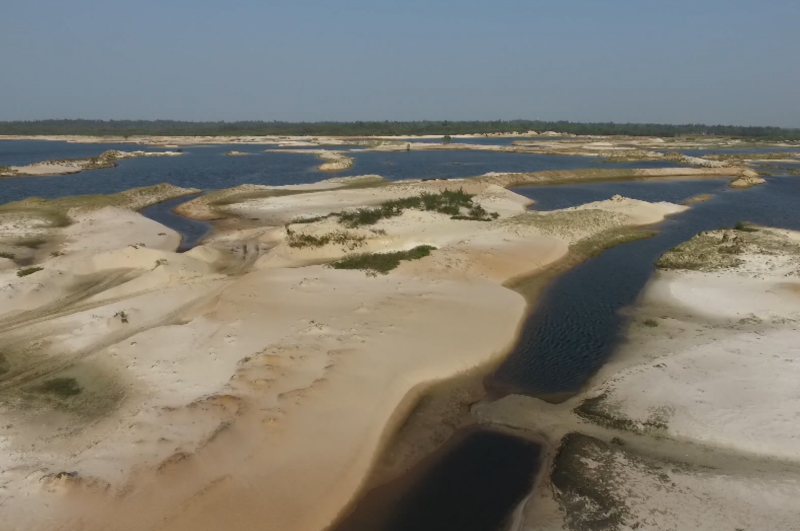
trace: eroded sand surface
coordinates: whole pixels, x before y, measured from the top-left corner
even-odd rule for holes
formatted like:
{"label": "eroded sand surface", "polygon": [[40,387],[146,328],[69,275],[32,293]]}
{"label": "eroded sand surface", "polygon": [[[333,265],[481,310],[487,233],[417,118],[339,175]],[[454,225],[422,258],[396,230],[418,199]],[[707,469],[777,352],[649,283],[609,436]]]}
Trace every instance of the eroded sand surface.
{"label": "eroded sand surface", "polygon": [[701,234],[664,255],[657,264],[662,268],[647,287],[625,344],[592,381],[587,391],[562,405],[549,405],[532,398],[512,396],[480,409],[486,421],[545,432],[560,448],[554,458],[551,482],[534,495],[526,508],[525,529],[648,529],[703,530],[756,529],[795,530],[800,522],[800,445],[800,395],[797,384],[800,379],[800,232],[743,226],[741,230],[718,230]]}
{"label": "eroded sand surface", "polygon": [[[325,528],[355,495],[383,441],[427,384],[494,360],[510,347],[526,307],[525,299],[501,284],[564,257],[571,244],[616,228],[653,223],[686,208],[666,203],[652,204],[619,197],[573,209],[544,214],[525,212],[528,200],[492,183],[438,182],[402,183],[386,187],[330,189],[331,184],[299,190],[249,190],[241,202],[234,199],[241,189],[226,194],[225,212],[244,224],[215,234],[201,247],[176,255],[177,235],[136,213],[102,209],[68,212],[71,223],[48,237],[49,253],[32,256],[28,264],[43,269],[18,277],[21,266],[0,271],[0,447],[0,501],[4,530],[192,530],[247,529],[315,531]],[[413,208],[368,225],[349,227],[337,213],[459,187],[474,193],[472,219],[452,219],[450,214]],[[424,244],[435,248],[427,258],[404,262],[386,275],[328,268],[323,263],[360,253],[408,250]]]}

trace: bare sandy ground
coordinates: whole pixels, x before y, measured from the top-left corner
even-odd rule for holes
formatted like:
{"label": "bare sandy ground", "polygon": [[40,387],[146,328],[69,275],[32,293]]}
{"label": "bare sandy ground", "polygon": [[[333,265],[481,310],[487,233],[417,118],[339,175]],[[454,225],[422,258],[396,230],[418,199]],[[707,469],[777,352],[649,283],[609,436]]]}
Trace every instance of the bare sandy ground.
{"label": "bare sandy ground", "polygon": [[525,509],[523,529],[664,529],[687,530],[760,529],[795,530],[800,519],[800,453],[797,441],[800,436],[800,396],[797,391],[800,336],[800,233],[763,228],[755,233],[729,230],[706,233],[664,257],[660,264],[674,269],[660,271],[645,290],[627,339],[613,359],[595,376],[586,392],[561,405],[549,405],[531,398],[512,396],[479,409],[487,421],[545,432],[560,449],[553,459],[551,482],[534,494]]}
{"label": "bare sandy ground", "polygon": [[127,152],[115,150],[105,151],[101,156],[78,159],[66,159],[38,162],[23,166],[15,166],[0,168],[0,177],[25,177],[46,176],[75,174],[86,170],[108,168],[116,165],[116,160],[144,157],[164,157],[179,156],[183,153],[174,151],[156,152],[135,151]]}
{"label": "bare sandy ground", "polygon": [[[384,441],[427,385],[499,358],[510,348],[527,303],[501,283],[559,260],[573,243],[611,228],[653,223],[686,207],[617,198],[547,215],[525,212],[528,200],[496,185],[475,184],[475,202],[498,214],[495,221],[457,220],[440,213],[412,209],[367,227],[348,229],[364,237],[359,246],[334,242],[312,248],[291,246],[291,234],[322,235],[341,228],[332,216],[305,224],[292,221],[449,186],[439,181],[371,189],[307,190],[289,195],[256,197],[227,205],[232,212],[262,220],[258,226],[216,234],[208,244],[183,254],[174,254],[175,235],[134,213],[98,210],[63,230],[62,255],[37,259],[38,271],[23,277],[0,270],[0,344],[4,345],[0,381],[1,502],[4,530],[215,530],[219,529],[320,530],[327,526],[358,491]],[[387,275],[332,269],[319,263],[364,251],[388,252],[424,245],[437,247],[428,258],[403,263]]]}
{"label": "bare sandy ground", "polygon": [[346,170],[353,166],[354,159],[339,151],[335,151],[320,149],[293,149],[289,150],[271,149],[266,152],[298,153],[303,154],[312,154],[326,161],[318,167],[319,170],[329,172]]}

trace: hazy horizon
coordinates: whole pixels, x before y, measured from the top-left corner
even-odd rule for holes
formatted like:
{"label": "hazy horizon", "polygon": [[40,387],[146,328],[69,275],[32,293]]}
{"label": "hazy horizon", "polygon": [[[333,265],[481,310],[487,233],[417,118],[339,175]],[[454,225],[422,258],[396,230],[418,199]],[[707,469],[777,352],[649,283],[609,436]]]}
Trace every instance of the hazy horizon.
{"label": "hazy horizon", "polygon": [[521,0],[410,2],[386,4],[361,0],[273,2],[240,1],[233,5],[201,0],[188,4],[177,0],[105,1],[10,0],[0,5],[0,15],[6,24],[0,35],[0,120],[75,119],[163,119],[197,121],[274,120],[296,122],[532,119],[551,121],[774,126],[800,128],[800,108],[795,103],[800,74],[794,54],[800,43],[794,24],[800,14],[800,2],[790,1],[707,0],[701,4],[684,0],[659,4],[629,0],[601,3],[586,0],[525,2]]}

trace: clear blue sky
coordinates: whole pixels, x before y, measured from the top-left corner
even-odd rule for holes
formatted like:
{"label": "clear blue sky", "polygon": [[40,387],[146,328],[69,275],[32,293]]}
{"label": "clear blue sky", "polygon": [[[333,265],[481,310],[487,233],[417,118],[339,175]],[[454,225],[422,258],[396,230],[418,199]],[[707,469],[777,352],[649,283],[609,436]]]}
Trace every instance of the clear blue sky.
{"label": "clear blue sky", "polygon": [[440,120],[517,118],[680,123],[690,122],[800,126],[800,0],[291,0],[0,0],[0,120],[54,118],[165,118],[195,120]]}

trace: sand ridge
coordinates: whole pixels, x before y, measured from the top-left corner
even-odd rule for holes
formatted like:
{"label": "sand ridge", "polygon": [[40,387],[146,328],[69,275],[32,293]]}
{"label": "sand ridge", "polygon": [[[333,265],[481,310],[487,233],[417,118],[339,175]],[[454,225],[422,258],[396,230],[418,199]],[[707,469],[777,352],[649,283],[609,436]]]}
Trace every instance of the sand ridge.
{"label": "sand ridge", "polygon": [[[216,233],[206,244],[182,255],[171,252],[175,236],[135,213],[101,209],[76,220],[61,248],[64,254],[36,259],[42,270],[26,276],[0,272],[3,309],[10,309],[0,320],[4,372],[0,377],[0,413],[10,420],[0,431],[4,462],[0,502],[9,531],[48,529],[58,520],[61,529],[186,530],[233,528],[316,530],[326,527],[356,494],[384,440],[427,385],[497,359],[510,348],[527,305],[523,297],[501,285],[509,279],[547,266],[565,255],[570,244],[610,228],[654,223],[684,207],[618,198],[559,213],[543,224],[540,214],[526,212],[527,199],[495,185],[433,181],[364,189],[315,190],[300,194],[250,198],[227,206],[239,215],[266,220],[258,227]],[[413,208],[365,227],[346,228],[334,216],[296,224],[295,219],[378,205],[383,201],[460,187],[474,191],[473,202],[498,215],[494,222],[463,219]],[[428,258],[405,262],[385,276],[333,269],[319,263],[359,253],[405,250],[424,243],[436,247]],[[332,242],[314,248],[292,247],[290,232],[321,236],[332,230],[349,230],[364,236],[361,247]]]}

